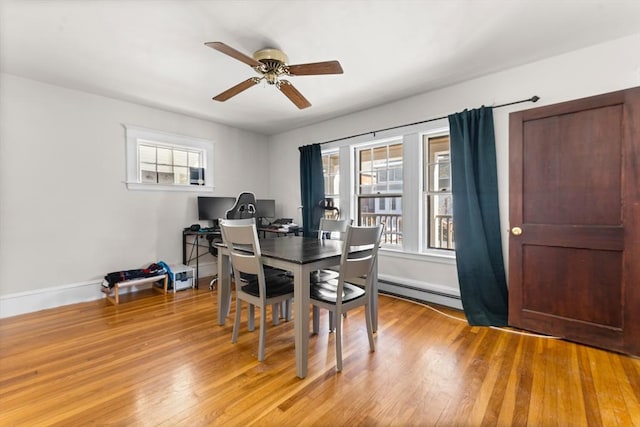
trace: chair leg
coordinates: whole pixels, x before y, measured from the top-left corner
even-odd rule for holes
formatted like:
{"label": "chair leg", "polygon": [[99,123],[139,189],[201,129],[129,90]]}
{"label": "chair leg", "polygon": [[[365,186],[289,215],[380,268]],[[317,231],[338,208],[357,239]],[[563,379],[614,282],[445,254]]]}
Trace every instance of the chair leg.
{"label": "chair leg", "polygon": [[336,352],[336,368],[337,372],[342,372],[342,318],[341,314],[330,312],[334,315],[336,326],[335,342]]}
{"label": "chair leg", "polygon": [[369,343],[370,347],[370,351],[374,352],[375,350],[375,344],[373,338],[373,331],[372,310],[369,303],[365,305],[365,309],[366,325]]}
{"label": "chair leg", "polygon": [[282,301],[279,305],[280,311],[280,316],[286,320],[284,321],[289,321],[291,318],[291,299],[290,299]]}
{"label": "chair leg", "polygon": [[266,330],[266,306],[263,306],[260,310],[259,341],[258,360],[262,362],[265,357],[265,352]]}
{"label": "chair leg", "polygon": [[279,324],[280,313],[280,309],[281,303],[274,303],[276,304],[272,304],[272,322],[275,327]]}
{"label": "chair leg", "polygon": [[236,343],[237,342],[240,324],[240,320],[242,307],[241,299],[237,299],[237,304],[235,318],[232,336],[232,343]]}
{"label": "chair leg", "polygon": [[312,316],[313,320],[313,334],[318,334],[319,332],[319,323],[320,311],[319,307],[314,305],[313,308],[313,312]]}
{"label": "chair leg", "polygon": [[255,307],[253,304],[249,304],[249,308],[248,313],[249,311],[248,318],[248,330],[250,331],[254,331],[255,329]]}
{"label": "chair leg", "polygon": [[329,312],[329,332],[333,332],[335,329],[335,317],[334,312],[330,311]]}
{"label": "chair leg", "polygon": [[225,314],[225,318],[227,318],[229,316],[232,302],[232,292],[229,292],[227,306],[227,311]]}
{"label": "chair leg", "polygon": [[293,299],[289,299],[284,302],[285,311],[284,316],[286,321],[290,321],[291,320],[291,316]]}

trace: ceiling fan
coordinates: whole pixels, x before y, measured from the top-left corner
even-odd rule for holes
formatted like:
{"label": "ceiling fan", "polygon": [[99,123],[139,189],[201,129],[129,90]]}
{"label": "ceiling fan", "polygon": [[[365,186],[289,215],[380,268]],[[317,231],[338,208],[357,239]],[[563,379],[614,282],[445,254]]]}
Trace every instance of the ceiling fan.
{"label": "ceiling fan", "polygon": [[277,49],[269,48],[260,50],[254,53],[252,58],[221,42],[208,42],[204,44],[252,67],[262,77],[252,77],[230,88],[214,97],[213,100],[223,102],[264,80],[269,84],[275,86],[301,110],[312,105],[289,81],[281,77],[285,76],[318,75],[329,74],[343,74],[343,69],[338,61],[330,61],[292,65],[288,65],[288,58],[285,53]]}

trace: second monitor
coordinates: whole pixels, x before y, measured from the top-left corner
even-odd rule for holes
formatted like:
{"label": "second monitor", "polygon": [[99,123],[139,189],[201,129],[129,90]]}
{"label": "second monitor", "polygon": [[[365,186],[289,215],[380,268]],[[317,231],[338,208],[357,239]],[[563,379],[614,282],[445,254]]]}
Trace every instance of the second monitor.
{"label": "second monitor", "polygon": [[256,218],[275,218],[276,214],[275,213],[275,200],[267,199],[257,199],[256,202]]}

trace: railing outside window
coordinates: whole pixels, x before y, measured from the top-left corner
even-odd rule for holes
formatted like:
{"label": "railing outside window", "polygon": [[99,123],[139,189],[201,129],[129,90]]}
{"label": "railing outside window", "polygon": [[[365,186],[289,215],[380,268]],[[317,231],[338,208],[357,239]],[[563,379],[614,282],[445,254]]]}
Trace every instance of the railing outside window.
{"label": "railing outside window", "polygon": [[402,225],[402,215],[398,214],[377,214],[361,213],[359,223],[364,226],[375,226],[379,224],[384,224],[384,232],[382,238],[382,244],[402,245],[403,236]]}

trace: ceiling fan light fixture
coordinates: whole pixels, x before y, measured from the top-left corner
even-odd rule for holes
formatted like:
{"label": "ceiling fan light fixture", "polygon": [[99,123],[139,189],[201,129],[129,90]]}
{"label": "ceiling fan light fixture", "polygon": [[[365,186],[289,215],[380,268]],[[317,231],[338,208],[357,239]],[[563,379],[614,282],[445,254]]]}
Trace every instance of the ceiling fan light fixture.
{"label": "ceiling fan light fixture", "polygon": [[207,42],[205,45],[248,65],[256,71],[261,77],[250,78],[217,95],[212,99],[222,102],[257,84],[260,80],[264,80],[267,84],[275,86],[281,92],[300,109],[309,108],[311,104],[289,81],[281,79],[282,76],[293,76],[335,74],[343,74],[339,61],[326,61],[322,62],[288,65],[288,58],[286,54],[278,49],[268,48],[257,51],[250,57],[239,51],[221,42]]}
{"label": "ceiling fan light fixture", "polygon": [[271,48],[266,48],[268,49],[263,49],[255,52],[253,56],[255,60],[260,62],[271,61],[276,61],[286,65],[288,64],[288,58],[286,54],[280,50]]}

